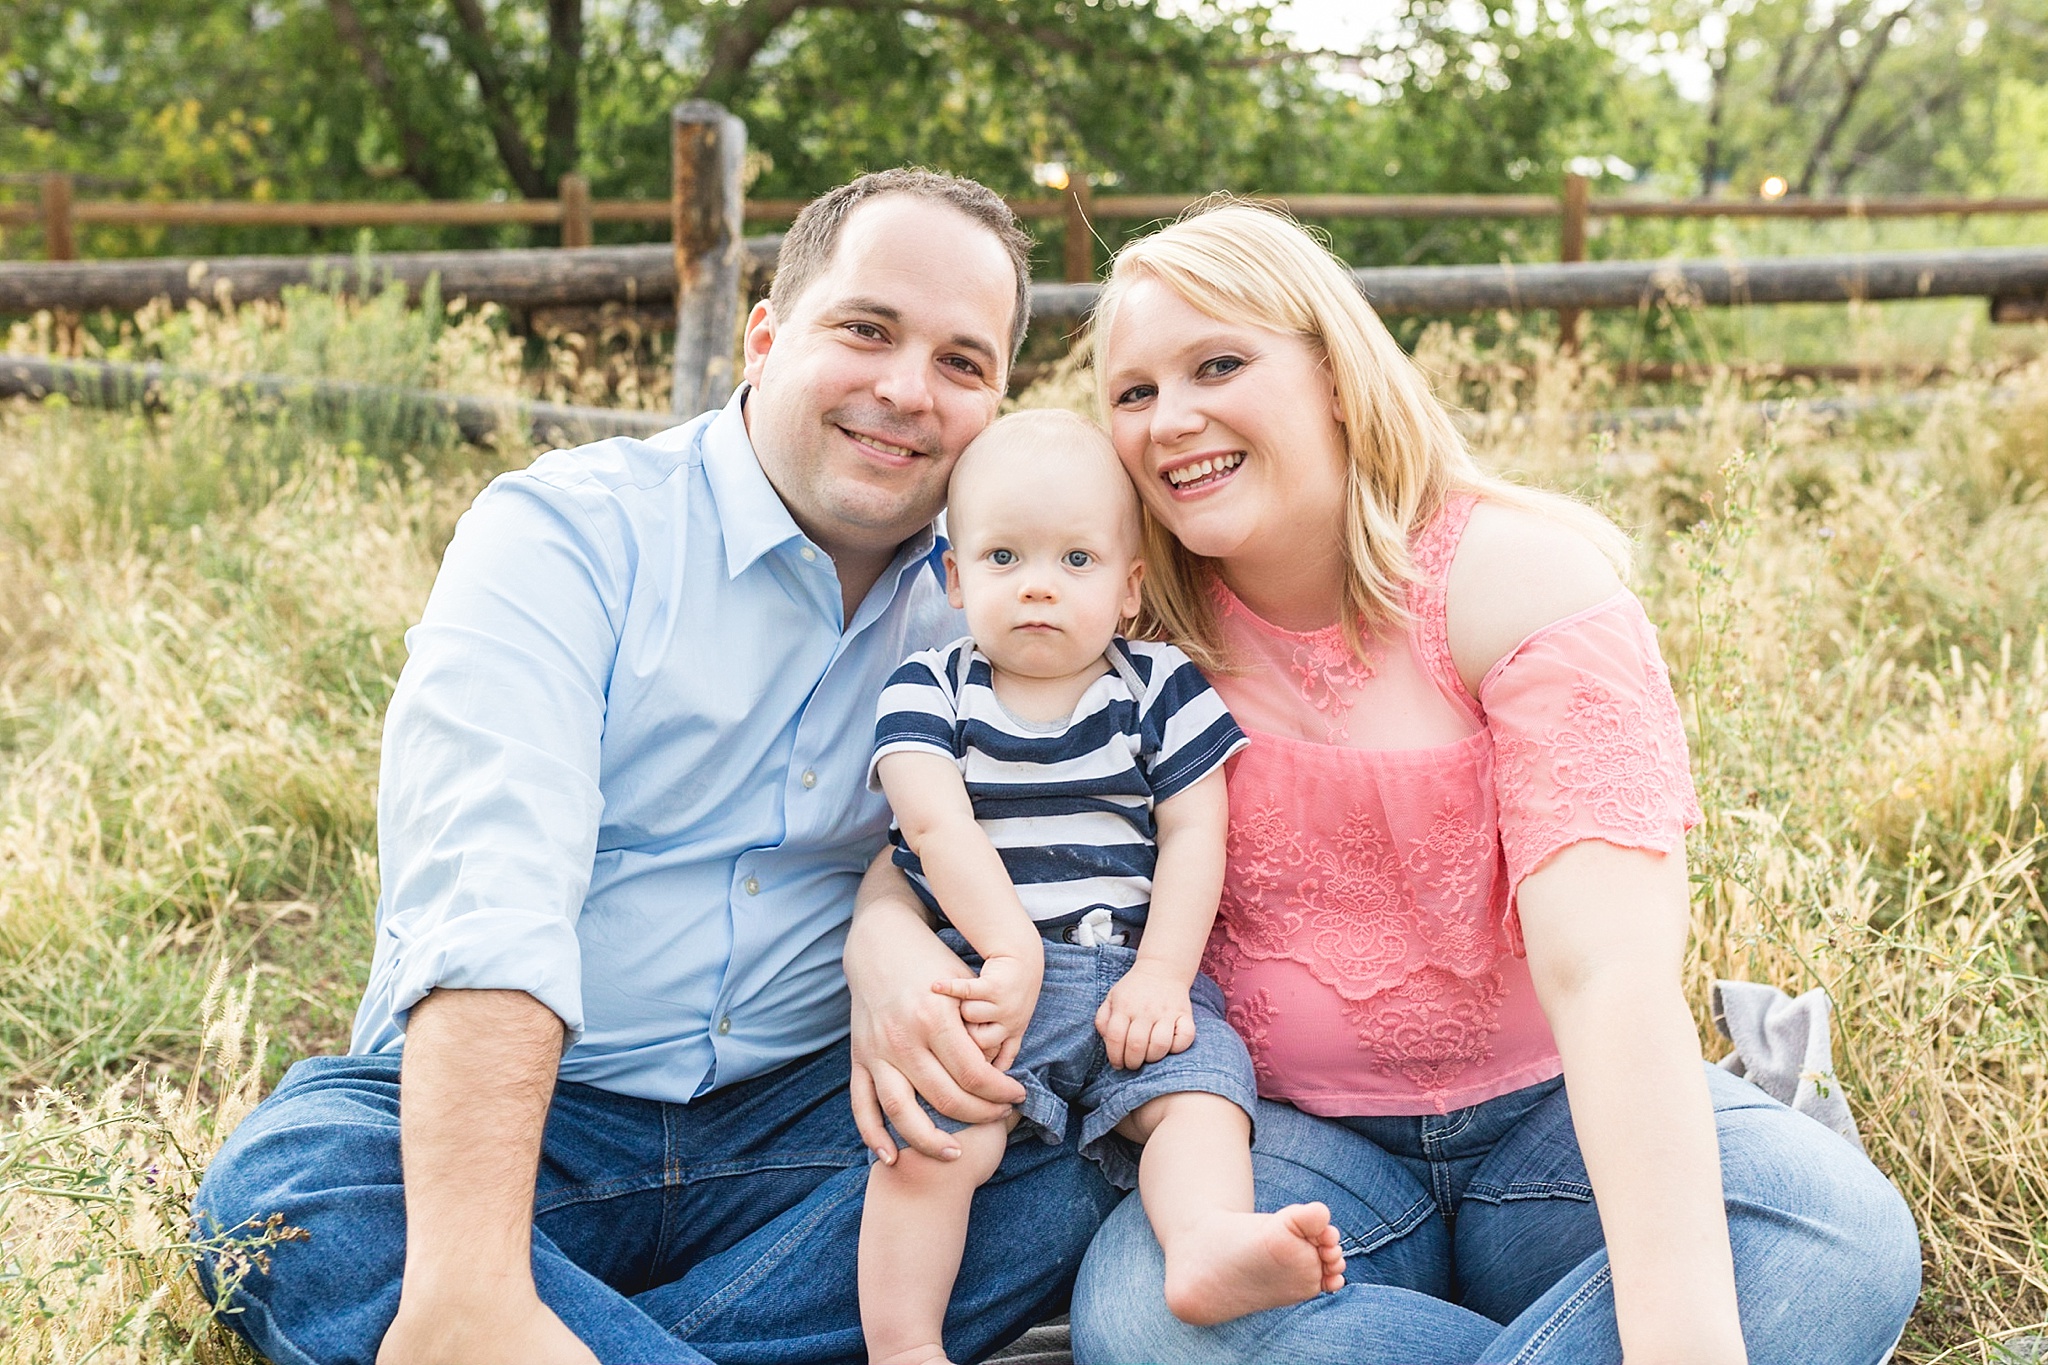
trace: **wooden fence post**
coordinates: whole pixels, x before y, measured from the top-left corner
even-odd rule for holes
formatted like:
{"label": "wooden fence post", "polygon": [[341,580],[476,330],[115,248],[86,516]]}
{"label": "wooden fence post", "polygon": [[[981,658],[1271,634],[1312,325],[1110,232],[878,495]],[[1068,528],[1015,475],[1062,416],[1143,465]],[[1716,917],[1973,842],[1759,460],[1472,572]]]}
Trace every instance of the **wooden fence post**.
{"label": "wooden fence post", "polygon": [[678,414],[693,415],[725,403],[735,382],[742,258],[743,172],[746,134],[744,122],[714,102],[693,100],[677,105],[673,113],[673,172],[672,217],[677,289],[677,319],[671,408]]}
{"label": "wooden fence post", "polygon": [[1064,206],[1065,231],[1064,254],[1064,279],[1070,283],[1090,283],[1095,279],[1092,190],[1085,173],[1077,172],[1069,187]]}
{"label": "wooden fence post", "polygon": [[73,219],[73,182],[70,175],[62,172],[49,172],[42,177],[40,191],[46,257],[52,260],[75,260],[77,255]]}
{"label": "wooden fence post", "polygon": [[561,231],[561,246],[565,248],[585,248],[592,245],[594,239],[589,184],[585,176],[572,172],[561,175],[558,185],[558,202],[562,212]]}
{"label": "wooden fence post", "polygon": [[[1567,175],[1564,183],[1560,248],[1560,262],[1580,262],[1586,260],[1586,243],[1589,200],[1589,177],[1573,173]],[[1559,348],[1569,354],[1577,351],[1579,340],[1580,314],[1578,309],[1559,309]]]}

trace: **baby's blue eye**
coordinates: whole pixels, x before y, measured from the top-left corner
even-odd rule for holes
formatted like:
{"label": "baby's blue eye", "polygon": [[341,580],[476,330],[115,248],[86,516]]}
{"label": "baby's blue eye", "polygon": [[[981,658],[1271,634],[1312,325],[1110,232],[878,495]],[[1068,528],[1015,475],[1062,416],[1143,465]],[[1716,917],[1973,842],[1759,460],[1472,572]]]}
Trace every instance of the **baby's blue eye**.
{"label": "baby's blue eye", "polygon": [[999,567],[1006,567],[1016,562],[1016,555],[1008,549],[996,549],[989,552],[988,557],[991,563]]}
{"label": "baby's blue eye", "polygon": [[1085,569],[1092,561],[1092,557],[1089,552],[1081,550],[1074,550],[1068,552],[1064,557],[1066,564],[1070,567],[1076,569]]}

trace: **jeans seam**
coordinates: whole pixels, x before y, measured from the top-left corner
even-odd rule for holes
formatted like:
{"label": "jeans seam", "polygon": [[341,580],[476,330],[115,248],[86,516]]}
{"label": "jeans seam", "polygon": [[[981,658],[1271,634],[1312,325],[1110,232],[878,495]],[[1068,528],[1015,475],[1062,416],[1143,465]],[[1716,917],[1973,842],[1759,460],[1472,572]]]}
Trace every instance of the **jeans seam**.
{"label": "jeans seam", "polygon": [[1519,1201],[1565,1198],[1580,1202],[1591,1202],[1595,1196],[1592,1188],[1584,1182],[1564,1181],[1519,1181],[1504,1185],[1474,1182],[1466,1187],[1465,1199],[1496,1205]]}
{"label": "jeans seam", "polygon": [[680,1184],[774,1171],[798,1170],[822,1167],[837,1170],[866,1165],[868,1155],[865,1148],[835,1149],[779,1153],[767,1157],[743,1161],[720,1162],[688,1167],[677,1165],[676,1178]]}
{"label": "jeans seam", "polygon": [[671,1335],[687,1340],[687,1332],[716,1315],[737,1298],[748,1292],[783,1262],[785,1250],[808,1236],[838,1205],[857,1191],[864,1191],[864,1184],[848,1181],[848,1192],[839,1199],[822,1201],[772,1246],[765,1251],[740,1275],[731,1280],[715,1295],[698,1305],[696,1309],[665,1328]]}
{"label": "jeans seam", "polygon": [[661,1181],[641,1176],[614,1181],[564,1185],[542,1197],[537,1196],[534,1205],[535,1218],[567,1208],[638,1194],[661,1188]]}
{"label": "jeans seam", "polygon": [[1359,1233],[1344,1236],[1341,1249],[1348,1255],[1368,1255],[1412,1233],[1426,1220],[1430,1211],[1436,1207],[1433,1199],[1426,1195],[1403,1212],[1397,1221],[1389,1222],[1383,1219],[1372,1234]]}
{"label": "jeans seam", "polygon": [[[267,1306],[244,1288],[236,1289],[235,1296],[247,1301],[246,1306],[239,1305],[242,1316],[259,1316],[266,1330],[265,1335],[288,1352],[291,1358],[279,1361],[277,1365],[318,1365],[316,1358],[304,1350],[284,1332]],[[234,1330],[252,1345],[256,1345],[254,1334],[238,1323],[233,1325]],[[265,1358],[275,1358],[278,1354],[269,1340],[257,1349]]]}
{"label": "jeans seam", "polygon": [[664,1102],[661,1107],[663,1146],[660,1215],[655,1245],[657,1264],[667,1264],[672,1217],[682,1184],[680,1177],[681,1164],[676,1141],[676,1114],[673,1106]]}
{"label": "jeans seam", "polygon": [[1448,1140],[1461,1136],[1476,1119],[1479,1107],[1475,1105],[1461,1109],[1446,1117],[1450,1120],[1448,1126],[1441,1130],[1441,1138]]}
{"label": "jeans seam", "polygon": [[1538,1329],[1510,1361],[1508,1365],[1527,1365],[1534,1360],[1534,1353],[1556,1336],[1608,1283],[1611,1277],[1611,1265],[1603,1264],[1597,1272],[1575,1291]]}

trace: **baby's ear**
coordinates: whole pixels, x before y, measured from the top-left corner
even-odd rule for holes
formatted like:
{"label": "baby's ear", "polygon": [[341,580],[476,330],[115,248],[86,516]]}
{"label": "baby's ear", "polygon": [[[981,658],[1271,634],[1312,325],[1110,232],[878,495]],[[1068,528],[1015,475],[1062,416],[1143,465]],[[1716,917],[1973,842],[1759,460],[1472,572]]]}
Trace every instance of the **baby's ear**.
{"label": "baby's ear", "polygon": [[1142,607],[1141,584],[1145,569],[1145,561],[1140,557],[1132,560],[1126,587],[1126,595],[1122,610],[1122,616],[1127,621],[1135,619]]}
{"label": "baby's ear", "polygon": [[964,597],[957,558],[953,549],[949,548],[942,553],[942,561],[945,571],[946,592],[949,604],[956,609],[964,609]]}

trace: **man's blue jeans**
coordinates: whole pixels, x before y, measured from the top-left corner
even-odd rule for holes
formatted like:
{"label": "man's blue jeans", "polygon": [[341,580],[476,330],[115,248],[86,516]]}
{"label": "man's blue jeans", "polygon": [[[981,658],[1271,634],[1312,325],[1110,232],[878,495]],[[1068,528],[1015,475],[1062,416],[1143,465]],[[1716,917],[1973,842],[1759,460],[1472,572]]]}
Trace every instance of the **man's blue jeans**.
{"label": "man's blue jeans", "polygon": [[[766,1075],[714,1091],[687,1106],[632,1099],[584,1085],[560,1082],[549,1114],[535,1200],[533,1267],[540,1296],[604,1362],[862,1362],[866,1356],[858,1318],[855,1258],[868,1161],[847,1104],[848,1050],[843,1043]],[[203,1228],[229,1228],[276,1212],[311,1236],[273,1248],[269,1273],[252,1275],[236,1294],[234,1324],[277,1365],[370,1365],[397,1307],[406,1237],[399,1146],[398,1057],[317,1057],[294,1066],[274,1093],[238,1127],[209,1170],[194,1205]],[[1090,1237],[1119,1195],[1071,1146],[1031,1141],[1013,1144],[995,1177],[975,1195],[970,1240],[944,1331],[956,1359],[980,1357],[1062,1307]]]}
{"label": "man's blue jeans", "polygon": [[[1164,1309],[1162,1256],[1135,1196],[1109,1218],[1087,1256],[1073,1304],[1075,1355],[1082,1365],[1256,1361],[1308,1365],[1617,1365],[1621,1358],[1606,1251],[1562,1082],[1552,1080],[1444,1116],[1328,1120],[1273,1102],[1260,1104],[1253,1155],[1259,1208],[1321,1199],[1346,1237],[1347,1285],[1339,1292],[1203,1330],[1181,1323]],[[1893,1346],[1919,1294],[1921,1253],[1905,1201],[1849,1142],[1729,1074],[1709,1067],[1744,1336],[1752,1365],[1873,1365]]]}

